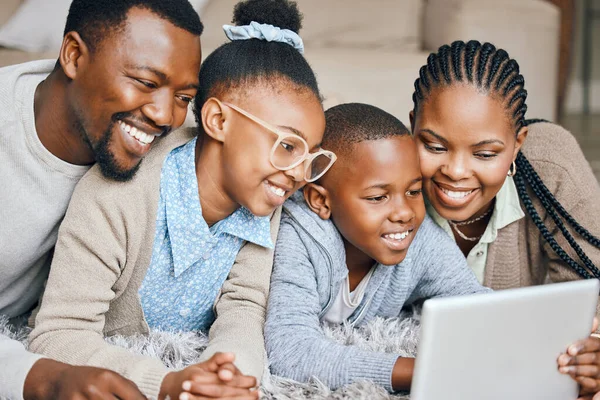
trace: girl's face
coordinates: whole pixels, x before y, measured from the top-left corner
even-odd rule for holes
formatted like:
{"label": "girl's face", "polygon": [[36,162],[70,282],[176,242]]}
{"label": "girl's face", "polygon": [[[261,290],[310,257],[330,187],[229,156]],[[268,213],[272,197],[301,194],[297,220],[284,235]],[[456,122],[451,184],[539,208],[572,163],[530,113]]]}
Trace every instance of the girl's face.
{"label": "girl's face", "polygon": [[471,85],[456,84],[451,86],[433,89],[426,100],[421,104],[417,115],[411,115],[411,122],[414,135],[417,141],[425,194],[432,205],[443,218],[456,221],[464,221],[485,212],[506,180],[509,169],[519,150],[526,136],[527,129],[523,127],[516,137],[513,124],[503,103],[490,95],[483,94]]}
{"label": "girl's face", "polygon": [[[304,184],[304,163],[290,170],[282,171],[275,168],[270,161],[270,153],[278,137],[266,128],[230,108],[228,121],[227,136],[223,142],[223,165],[224,189],[231,199],[250,210],[254,214],[260,216],[268,215]],[[318,98],[307,89],[300,90],[295,86],[286,82],[269,86],[263,85],[246,89],[241,94],[230,100],[225,100],[266,122],[283,132],[300,136],[306,141],[310,152],[318,151],[325,128],[324,111]]]}

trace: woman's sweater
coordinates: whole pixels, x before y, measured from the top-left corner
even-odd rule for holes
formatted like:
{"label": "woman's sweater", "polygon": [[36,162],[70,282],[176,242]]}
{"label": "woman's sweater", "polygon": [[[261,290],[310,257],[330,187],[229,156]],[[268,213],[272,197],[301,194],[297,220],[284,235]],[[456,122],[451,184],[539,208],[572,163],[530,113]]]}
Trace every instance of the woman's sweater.
{"label": "woman's sweater", "polygon": [[[522,151],[551,193],[577,221],[596,237],[600,237],[600,187],[575,138],[563,128],[551,123],[536,123],[529,126],[529,133],[524,145]],[[496,289],[502,289],[542,284],[548,281],[555,282],[569,281],[580,278],[550,247],[529,215],[525,212],[525,217],[499,230],[496,240],[490,244],[484,274],[484,285]],[[555,239],[573,259],[582,264],[563,236],[530,188],[526,187],[537,211]],[[596,266],[600,268],[600,250],[585,242],[581,236],[570,229],[577,242]],[[521,207],[525,210],[522,198]]]}
{"label": "woman's sweater", "polygon": [[[169,372],[159,360],[133,354],[128,350],[107,344],[103,336],[119,334],[128,335],[148,332],[138,292],[151,260],[160,184],[161,170],[164,160],[171,150],[187,142],[193,137],[194,131],[181,129],[161,140],[144,160],[139,170],[130,182],[116,182],[105,179],[97,167],[93,167],[82,179],[75,190],[64,221],[61,226],[48,282],[30,340],[30,349],[63,362],[109,368],[134,381],[143,393],[150,398],[157,398],[163,377]],[[215,308],[216,320],[209,331],[209,344],[203,355],[204,360],[219,350],[236,353],[236,364],[243,373],[260,377],[264,367],[264,349],[263,328],[273,254],[272,250],[248,243],[241,250],[222,289]],[[271,221],[272,239],[275,243],[279,224],[280,208],[273,215]]]}

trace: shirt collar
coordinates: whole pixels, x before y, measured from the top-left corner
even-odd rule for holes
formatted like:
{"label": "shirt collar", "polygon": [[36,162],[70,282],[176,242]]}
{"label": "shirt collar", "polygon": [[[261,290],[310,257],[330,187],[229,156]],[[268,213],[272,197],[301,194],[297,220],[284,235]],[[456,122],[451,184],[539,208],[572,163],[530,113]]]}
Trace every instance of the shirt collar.
{"label": "shirt collar", "polygon": [[262,247],[273,248],[274,246],[271,240],[270,223],[270,216],[260,217],[253,215],[246,207],[241,207],[225,219],[221,221],[219,225],[214,227],[215,229],[214,234],[225,233],[239,238],[245,241],[254,243]]}
{"label": "shirt collar", "polygon": [[199,197],[198,184],[195,169],[195,148],[197,137],[186,144],[172,151],[166,161],[165,171],[170,171],[162,174],[161,179],[165,183],[160,185],[164,191],[167,231],[170,241],[175,276],[178,276],[202,258],[206,253],[210,251],[218,241],[218,234],[222,232],[238,237],[243,240],[252,242],[263,247],[273,248],[270,232],[270,217],[255,217],[247,208],[241,207],[225,219],[209,228],[203,217]]}
{"label": "shirt collar", "polygon": [[[502,187],[496,196],[496,199],[493,212],[487,227],[479,242],[491,243],[496,239],[498,230],[524,217],[525,215],[521,207],[519,198],[514,181],[512,177],[507,177]],[[438,214],[432,205],[426,199],[426,207],[428,213],[437,224],[441,227],[454,239],[454,235],[448,221]]]}
{"label": "shirt collar", "polygon": [[512,177],[507,177],[502,187],[496,196],[496,199],[493,212],[485,232],[480,241],[486,243],[491,243],[496,239],[498,230],[499,230],[516,221],[524,217],[525,215],[520,205],[520,202],[515,183]]}

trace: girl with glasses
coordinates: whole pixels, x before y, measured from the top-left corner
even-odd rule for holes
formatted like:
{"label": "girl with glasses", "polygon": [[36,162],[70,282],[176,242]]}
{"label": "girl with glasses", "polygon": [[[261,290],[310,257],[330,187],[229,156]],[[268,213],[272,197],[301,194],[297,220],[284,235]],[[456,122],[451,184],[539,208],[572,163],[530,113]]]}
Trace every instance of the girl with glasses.
{"label": "girl with glasses", "polygon": [[[317,180],[336,161],[332,153],[319,148],[325,126],[321,97],[314,74],[302,55],[303,43],[298,34],[301,18],[295,4],[286,0],[247,0],[236,5],[233,20],[236,25],[223,27],[231,41],[217,49],[202,64],[194,105],[197,129],[176,132],[159,142],[130,183],[108,183],[94,167],[77,188],[61,229],[46,293],[31,336],[31,349],[62,361],[108,367],[133,380],[149,399],[212,397],[258,398],[254,388],[264,369],[263,325],[271,271],[273,248],[279,225],[280,205],[306,182]],[[179,371],[168,370],[161,362],[104,343],[104,335],[147,333],[150,328],[174,331],[198,330],[209,334],[209,344],[202,357],[208,361]]]}

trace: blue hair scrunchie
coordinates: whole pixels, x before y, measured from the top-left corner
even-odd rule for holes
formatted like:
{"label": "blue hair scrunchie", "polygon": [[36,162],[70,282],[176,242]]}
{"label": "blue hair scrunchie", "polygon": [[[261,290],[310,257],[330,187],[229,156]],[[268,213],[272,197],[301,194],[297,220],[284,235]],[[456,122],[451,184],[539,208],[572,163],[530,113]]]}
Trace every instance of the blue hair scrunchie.
{"label": "blue hair scrunchie", "polygon": [[227,25],[223,25],[223,29],[226,35],[231,41],[238,40],[256,39],[270,41],[286,43],[292,46],[302,54],[304,54],[304,47],[303,42],[300,36],[292,30],[279,28],[269,24],[262,24],[252,21],[249,25],[239,26]]}

